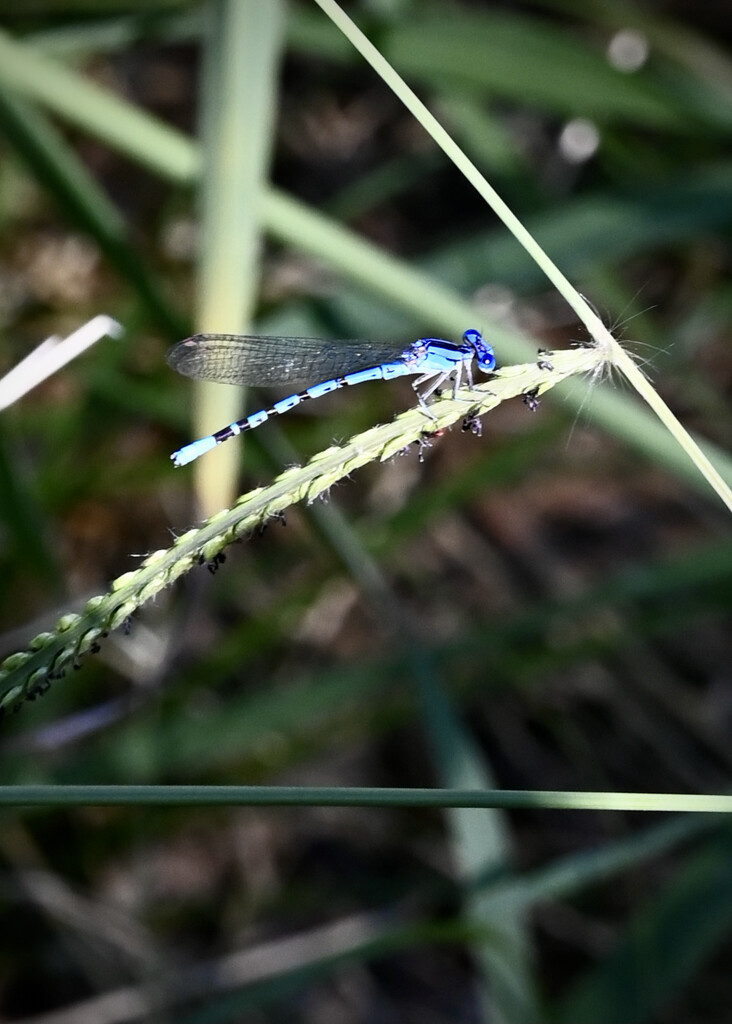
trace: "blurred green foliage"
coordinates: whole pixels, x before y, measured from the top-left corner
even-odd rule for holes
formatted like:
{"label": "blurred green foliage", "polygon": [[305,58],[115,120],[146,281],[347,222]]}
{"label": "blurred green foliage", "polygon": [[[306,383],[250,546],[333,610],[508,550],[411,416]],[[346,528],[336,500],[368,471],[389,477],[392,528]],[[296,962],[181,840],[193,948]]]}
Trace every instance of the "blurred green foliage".
{"label": "blurred green foliage", "polygon": [[[214,577],[203,566],[1,729],[4,783],[233,782],[707,792],[729,790],[730,547],[721,510],[643,452],[594,425],[591,387],[579,415],[548,399],[534,416],[517,402],[486,419],[483,439],[453,431],[423,451],[367,468],[320,503],[234,548]],[[613,813],[338,811],[80,809],[5,816],[0,1003],[4,1019],[38,1019],[65,1006],[69,1019],[132,1020],[165,1013],[179,1021],[354,1019],[719,1021],[729,1005],[729,836],[710,820],[655,823]],[[5,413],[0,424],[1,655],[11,652],[197,519],[188,472],[170,470],[167,453],[192,434],[188,385],[168,372],[163,353],[200,315],[200,255],[205,249],[197,196],[206,187],[201,65],[207,19],[232,17],[228,4],[32,2],[4,4],[0,20],[0,372],[49,334],[64,334],[102,310],[126,325],[124,341],[104,341]],[[684,423],[719,446],[729,446],[732,67],[725,9],[677,4],[393,2],[374,0],[348,6],[372,39],[429,103],[563,270],[620,331]],[[388,337],[439,333],[409,271],[485,310],[485,323],[558,349],[583,336],[534,267],[313,4],[290,4],[277,79],[269,194],[264,205],[256,323],[262,333]],[[373,385],[312,404],[240,442],[243,490],[408,404],[409,387]],[[343,228],[384,251],[382,286],[346,255]],[[230,131],[248,131],[235,106],[226,111]],[[239,208],[218,247],[235,246]]]}

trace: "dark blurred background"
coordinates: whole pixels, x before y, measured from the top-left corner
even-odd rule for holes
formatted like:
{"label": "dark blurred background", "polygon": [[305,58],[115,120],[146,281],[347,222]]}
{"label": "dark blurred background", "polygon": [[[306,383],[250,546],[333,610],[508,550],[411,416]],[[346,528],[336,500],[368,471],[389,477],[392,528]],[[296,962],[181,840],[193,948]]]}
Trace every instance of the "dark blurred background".
{"label": "dark blurred background", "polygon": [[[732,767],[729,617],[731,552],[725,509],[712,492],[593,422],[593,386],[581,406],[548,396],[534,414],[516,400],[485,418],[482,438],[453,429],[426,448],[362,470],[313,507],[298,507],[230,551],[215,575],[202,566],[157,599],[44,696],[1,724],[4,783],[236,783],[668,792],[726,792]],[[0,838],[0,1014],[4,1020],[63,1021],[579,1021],[719,1022],[729,1016],[732,906],[730,839],[722,821],[592,811],[154,810],[141,807],[5,813]],[[196,185],[165,167],[165,124],[192,138],[202,130],[202,35],[214,4],[9,2],[0,11],[0,373],[50,334],[64,335],[102,311],[125,325],[124,338],[104,340],[5,412],[0,423],[0,655],[8,655],[198,519],[189,472],[171,470],[167,454],[193,436],[190,386],[165,366],[165,349],[195,325],[201,231]],[[345,5],[631,351],[687,428],[720,448],[729,447],[732,76],[730,4],[367,0]],[[314,3],[289,3],[279,59],[271,160],[273,186],[454,290],[493,321],[557,349],[587,339],[583,327],[502,225]],[[264,224],[254,325],[263,333],[411,339],[435,331],[407,301],[399,308],[342,269],[337,252],[307,253]],[[240,492],[413,402],[409,384],[367,385],[306,406],[241,440]],[[148,162],[85,126],[84,96],[70,92],[67,116],[22,79],[24,67],[43,82],[48,61],[154,119]]]}

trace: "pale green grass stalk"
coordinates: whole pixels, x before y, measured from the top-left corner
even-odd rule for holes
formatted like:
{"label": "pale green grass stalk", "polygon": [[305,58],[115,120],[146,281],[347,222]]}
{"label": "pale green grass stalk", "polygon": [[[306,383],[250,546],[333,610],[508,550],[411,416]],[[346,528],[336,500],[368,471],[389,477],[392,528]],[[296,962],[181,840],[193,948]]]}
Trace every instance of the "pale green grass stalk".
{"label": "pale green grass stalk", "polygon": [[572,375],[599,372],[604,358],[595,348],[562,351],[551,356],[551,369],[545,364],[533,363],[502,368],[491,380],[469,391],[462,390],[457,398],[445,397],[433,403],[429,417],[418,407],[412,408],[390,423],[378,426],[352,438],[344,446],[328,448],[312,458],[305,466],[289,468],[266,487],[258,489],[238,499],[233,507],[214,514],[201,527],[187,531],[168,549],[158,550],[147,557],[140,568],[115,579],[108,594],[90,599],[81,614],[64,615],[53,632],[42,633],[31,642],[27,651],[11,655],[0,666],[0,709],[10,709],[46,688],[50,680],[62,673],[98,643],[103,634],[121,626],[143,604],[203,560],[215,562],[229,543],[246,536],[259,525],[282,514],[290,505],[304,500],[310,502],[355,470],[376,459],[384,460],[396,455],[415,442],[424,443],[424,434],[447,428],[473,410],[479,416],[510,398],[528,394],[541,394]]}
{"label": "pale green grass stalk", "polygon": [[719,473],[636,366],[632,359],[619,344],[596,313],[556,266],[477,168],[402,78],[334,0],[315,0],[318,4],[382,78],[477,191],[540,267],[584,324],[596,343],[607,350],[607,357],[623,374],[653,410],[726,505],[732,512],[732,492]]}
{"label": "pale green grass stalk", "polygon": [[285,807],[290,806],[343,807],[443,807],[646,812],[669,813],[732,814],[732,796],[721,794],[696,794],[622,793],[583,791],[503,790],[464,790],[424,788],[189,785],[39,785],[0,786],[0,806],[24,807],[47,806],[247,806]]}
{"label": "pale green grass stalk", "polygon": [[[261,210],[275,120],[275,94],[284,16],[280,0],[219,0],[209,6],[204,57],[202,116],[203,163],[201,184],[202,218],[196,325],[200,332],[250,332],[259,289],[259,269]],[[236,446],[222,446],[208,459],[197,462],[194,475],[199,505],[205,515],[229,504],[235,495],[240,449]],[[238,390],[201,382],[196,384],[195,436],[206,435],[240,416],[241,394]]]}

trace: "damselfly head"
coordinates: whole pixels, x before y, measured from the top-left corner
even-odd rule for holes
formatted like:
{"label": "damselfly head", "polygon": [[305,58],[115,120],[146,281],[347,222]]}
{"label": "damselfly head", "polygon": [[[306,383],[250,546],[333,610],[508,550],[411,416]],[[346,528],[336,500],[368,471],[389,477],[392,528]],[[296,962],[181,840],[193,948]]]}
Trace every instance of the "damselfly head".
{"label": "damselfly head", "polygon": [[482,372],[490,372],[495,368],[496,362],[493,348],[488,342],[483,339],[482,335],[477,329],[469,328],[464,332],[463,337],[464,342],[472,346],[475,351],[476,358],[479,367]]}

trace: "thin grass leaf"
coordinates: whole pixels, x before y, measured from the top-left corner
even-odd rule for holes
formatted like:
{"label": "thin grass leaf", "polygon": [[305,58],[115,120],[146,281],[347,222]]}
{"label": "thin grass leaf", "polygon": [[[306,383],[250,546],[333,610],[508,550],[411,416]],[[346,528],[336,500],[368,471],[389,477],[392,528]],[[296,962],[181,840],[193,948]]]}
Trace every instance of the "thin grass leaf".
{"label": "thin grass leaf", "polygon": [[[487,938],[482,942],[476,938],[471,947],[473,956],[483,975],[485,984],[482,994],[486,1019],[507,1024],[531,1024],[540,1020],[539,1004],[531,956],[531,939],[523,909],[506,905],[498,915],[474,883],[478,877],[510,874],[513,870],[508,827],[499,811],[478,811],[454,808],[447,812],[452,847],[464,893],[466,918]],[[424,672],[420,686],[422,713],[436,760],[441,783],[445,788],[494,790],[495,782],[486,760],[458,719],[446,694],[433,680],[430,672]]]}
{"label": "thin grass leaf", "polygon": [[47,520],[40,508],[30,481],[18,466],[17,453],[4,428],[0,426],[0,520],[8,540],[24,553],[23,572],[29,576],[36,575],[54,598],[62,599],[65,595],[59,581],[61,576],[59,558],[50,538]]}
{"label": "thin grass leaf", "polygon": [[455,90],[445,90],[440,95],[438,102],[453,135],[466,141],[468,150],[475,154],[482,166],[492,168],[496,174],[517,176],[526,173],[525,158],[504,126],[472,96]]}
{"label": "thin grass leaf", "polygon": [[567,117],[582,116],[603,121],[617,120],[657,128],[680,128],[683,122],[683,113],[665,94],[649,72],[631,76],[611,66],[601,49],[588,46],[581,34],[528,15],[457,8],[448,12],[443,9],[423,12],[419,19],[410,19],[385,34],[380,53],[406,77],[431,86],[459,85],[478,90],[485,96],[493,96]]}
{"label": "thin grass leaf", "polygon": [[122,152],[134,149],[139,155],[141,163],[151,169],[164,165],[179,182],[190,182],[200,171],[200,154],[181,133],[155,119],[140,116],[140,110],[109,91],[93,85],[77,72],[47,56],[37,48],[16,41],[7,33],[0,29],[0,78],[6,87],[42,104],[94,136],[116,142]]}
{"label": "thin grass leaf", "polygon": [[681,845],[727,826],[723,820],[714,816],[684,815],[649,827],[628,837],[606,843],[600,848],[580,851],[560,857],[537,869],[518,876],[497,879],[489,877],[476,881],[476,887],[482,893],[487,911],[498,918],[508,910],[530,909],[538,904],[578,895],[601,882],[606,882],[631,869],[636,869],[671,852]]}
{"label": "thin grass leaf", "polygon": [[724,794],[706,794],[523,790],[458,790],[434,788],[201,785],[101,785],[96,784],[48,785],[28,785],[0,787],[0,807],[31,808],[41,806],[64,807],[90,806],[209,807],[309,807],[460,808],[481,809],[485,808],[607,811],[611,810],[660,813],[683,812],[705,815],[714,814],[732,815],[732,796]]}
{"label": "thin grass leaf", "polygon": [[613,1024],[620,1020],[633,1024],[642,1024],[683,990],[706,957],[729,935],[732,928],[732,843],[728,833],[692,856],[676,876],[668,881],[661,895],[636,917],[613,954],[581,980],[557,1008],[554,1018],[564,1024],[584,1024],[590,1020],[599,1024]]}
{"label": "thin grass leaf", "polygon": [[[589,192],[562,202],[561,209],[548,208],[526,218],[526,224],[539,243],[579,280],[584,281],[600,269],[608,269],[634,257],[649,253],[655,248],[670,248],[698,237],[701,232],[727,230],[732,223],[732,163],[724,161],[695,168],[693,175],[678,172],[614,192]],[[518,241],[501,230],[491,230],[476,234],[432,252],[419,262],[425,272],[464,291],[477,288],[488,278],[523,293],[541,288],[544,276],[540,267],[527,260]]]}
{"label": "thin grass leaf", "polygon": [[199,41],[203,33],[206,12],[202,5],[190,6],[182,3],[169,8],[156,4],[138,13],[109,14],[104,19],[92,15],[92,20],[78,20],[70,24],[66,19],[51,22],[40,29],[34,28],[23,37],[24,41],[38,48],[51,57],[59,58],[70,63],[117,52],[141,42],[161,45]]}
{"label": "thin grass leaf", "polygon": [[39,111],[6,88],[0,87],[0,129],[43,187],[49,191],[69,219],[90,235],[110,262],[131,285],[149,312],[168,333],[175,337],[185,330],[185,319],[174,310],[129,239],[124,220],[79,158],[58,132]]}
{"label": "thin grass leaf", "polygon": [[508,228],[543,271],[585,325],[597,345],[606,348],[608,356],[652,409],[689,458],[732,512],[732,491],[716,468],[671,412],[631,359],[614,338],[595,312],[543,250],[523,224],[425,106],[334,0],[315,0],[390,87]]}
{"label": "thin grass leaf", "polygon": [[[391,911],[354,915],[286,936],[245,946],[225,955],[181,967],[161,971],[137,984],[127,984],[79,1001],[67,1008],[34,1017],[34,1024],[76,1024],[80,1021],[93,1021],[99,1024],[130,1024],[167,1012],[174,1015],[177,1024],[210,1024],[217,1021],[241,1021],[243,1014],[267,1007],[276,1008],[323,979],[331,979],[346,968],[382,961],[390,955],[438,944],[463,943],[469,937],[462,922],[403,922]],[[190,1011],[191,1004],[201,1008]]]}
{"label": "thin grass leaf", "polygon": [[709,100],[703,106],[713,111],[716,119],[724,118],[729,125],[730,102],[732,98],[732,62],[728,52],[709,37],[673,18],[667,9],[659,15],[652,9],[624,0],[608,3],[598,0],[588,3],[584,0],[542,0],[543,5],[551,9],[559,8],[577,17],[586,18],[594,24],[617,32],[632,30],[641,33],[651,49],[671,59],[677,65],[689,70],[697,80],[706,84]]}

